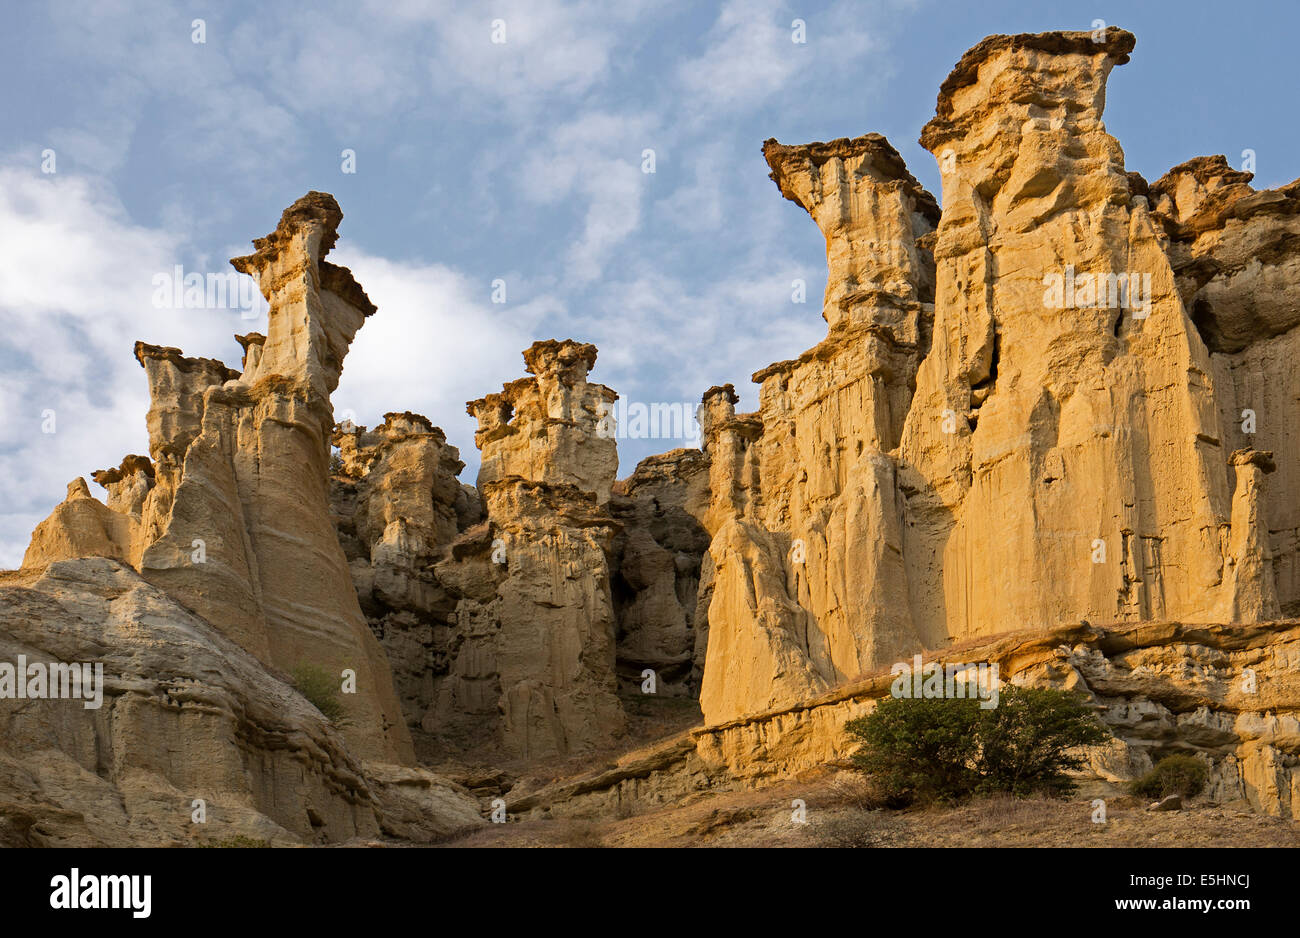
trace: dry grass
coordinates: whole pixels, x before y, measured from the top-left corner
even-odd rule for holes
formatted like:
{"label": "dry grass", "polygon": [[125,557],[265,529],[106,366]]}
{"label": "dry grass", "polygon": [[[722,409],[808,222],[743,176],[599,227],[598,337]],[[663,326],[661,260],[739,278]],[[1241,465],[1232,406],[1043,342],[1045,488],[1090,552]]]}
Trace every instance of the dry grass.
{"label": "dry grass", "polygon": [[578,819],[560,823],[560,828],[563,846],[571,848],[599,848],[605,845],[601,835],[601,827],[598,822]]}
{"label": "dry grass", "polygon": [[[485,829],[448,846],[819,847],[844,848],[934,847],[1129,847],[1133,846],[1300,847],[1300,822],[1254,814],[1244,805],[1194,804],[1178,812],[1148,812],[1145,801],[1121,794],[1107,798],[1107,823],[1094,823],[1091,799],[1015,799],[1005,795],[979,798],[958,806],[933,806],[902,811],[877,808],[873,789],[848,773],[750,791],[701,793],[685,801],[667,806],[612,807],[600,817],[515,821]],[[806,824],[794,822],[791,803],[797,799],[806,803]]]}

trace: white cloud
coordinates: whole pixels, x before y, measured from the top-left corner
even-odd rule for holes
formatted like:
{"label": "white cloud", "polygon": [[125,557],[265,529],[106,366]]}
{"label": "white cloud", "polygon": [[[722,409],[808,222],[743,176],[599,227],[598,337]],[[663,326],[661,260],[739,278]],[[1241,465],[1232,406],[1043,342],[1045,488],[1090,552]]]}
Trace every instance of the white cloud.
{"label": "white cloud", "polygon": [[490,284],[475,282],[447,266],[398,263],[370,255],[341,243],[330,260],[350,268],[379,310],[361,327],[345,360],[342,378],[333,398],[336,416],[350,410],[358,423],[372,427],[381,422],[385,412],[410,410],[424,415],[446,432],[449,442],[459,447],[468,468],[461,478],[473,484],[479,462],[472,438],[477,423],[466,412],[466,402],[500,390],[503,383],[524,376],[522,352],[536,340],[543,321],[560,313],[559,303],[545,295],[521,302],[510,297],[528,292],[517,278],[507,278],[506,304],[492,304]]}
{"label": "white cloud", "polygon": [[[743,396],[751,389],[750,374],[772,362],[793,357],[826,337],[826,326],[820,315],[817,273],[792,262],[783,269],[769,260],[765,268],[748,263],[713,282],[687,284],[648,269],[608,287],[606,304],[618,306],[619,316],[602,322],[593,339],[601,349],[601,381],[624,393],[646,400],[697,400],[708,386],[731,382]],[[791,303],[791,281],[798,276],[812,283],[810,303]]]}
{"label": "white cloud", "polygon": [[784,3],[777,0],[730,0],[722,9],[709,35],[709,46],[699,57],[681,63],[677,77],[691,98],[691,106],[711,108],[752,106],[787,84],[809,55],[808,46],[794,43]]}
{"label": "white cloud", "polygon": [[[267,155],[293,137],[296,125],[290,106],[270,99],[267,86],[239,55],[241,48],[219,11],[196,11],[165,0],[146,0],[136,3],[88,1],[67,3],[47,9],[49,47],[74,62],[84,88],[51,135],[81,170],[104,174],[120,169],[143,131],[152,136],[144,143],[169,163],[216,166],[233,174],[252,174],[264,170]],[[206,43],[192,42],[191,23],[196,16],[206,19]]]}
{"label": "white cloud", "polygon": [[[146,380],[131,352],[135,339],[184,348],[188,353],[237,360],[238,348],[231,335],[241,324],[237,310],[157,310],[152,304],[154,275],[183,262],[184,241],[175,234],[134,224],[109,187],[91,178],[58,174],[49,176],[9,163],[0,165],[0,360],[4,375],[0,393],[0,565],[14,565],[21,557],[33,524],[63,498],[68,480],[117,463],[127,452],[147,452],[145,413],[148,405]],[[46,411],[54,412],[54,433],[43,432]]]}
{"label": "white cloud", "polygon": [[520,193],[528,200],[549,205],[573,201],[582,206],[582,232],[572,240],[566,252],[567,276],[576,285],[585,285],[601,277],[607,259],[636,231],[642,221],[641,202],[654,177],[642,170],[644,150],[661,148],[667,140],[648,116],[639,114],[619,115],[598,110],[557,126],[532,152],[517,177]]}
{"label": "white cloud", "polygon": [[[732,118],[777,99],[799,101],[799,93],[812,76],[829,77],[849,72],[864,56],[881,53],[880,42],[865,24],[887,21],[880,8],[891,3],[840,2],[822,10],[801,11],[780,0],[727,0],[707,37],[708,45],[701,54],[678,65],[676,76],[683,92],[689,118],[698,123],[723,112]],[[804,41],[796,43],[793,26],[796,18],[804,20]],[[861,96],[868,90],[859,85],[844,88],[845,97]]]}
{"label": "white cloud", "polygon": [[[633,25],[657,5],[639,0],[610,4],[594,0],[498,0],[489,6],[458,3],[453,0],[389,3],[384,0],[371,0],[367,11],[408,24],[418,24],[428,29],[427,72],[440,92],[474,91],[514,113],[531,112],[542,98],[575,97],[587,93],[609,76],[616,51],[637,35]],[[504,42],[493,42],[494,20],[504,23]]]}
{"label": "white cloud", "polygon": [[724,186],[720,183],[737,164],[734,158],[721,143],[708,143],[691,152],[688,161],[693,179],[656,203],[655,214],[663,221],[693,235],[704,235],[723,226],[725,219],[723,205]]}

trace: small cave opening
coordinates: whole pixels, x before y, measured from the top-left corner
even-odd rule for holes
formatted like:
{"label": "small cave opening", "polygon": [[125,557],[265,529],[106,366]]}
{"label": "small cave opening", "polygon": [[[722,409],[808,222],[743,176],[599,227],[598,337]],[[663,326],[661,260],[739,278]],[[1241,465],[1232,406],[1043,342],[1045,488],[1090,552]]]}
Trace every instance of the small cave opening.
{"label": "small cave opening", "polygon": [[1192,304],[1190,315],[1193,325],[1210,353],[1231,353],[1239,351],[1244,347],[1244,343],[1232,343],[1226,339],[1211,306],[1204,297],[1197,297]]}
{"label": "small cave opening", "polygon": [[997,380],[1000,356],[1000,332],[995,330],[988,368],[984,377],[971,384],[970,400],[971,420],[972,429],[974,429],[975,413],[987,399],[995,388]]}

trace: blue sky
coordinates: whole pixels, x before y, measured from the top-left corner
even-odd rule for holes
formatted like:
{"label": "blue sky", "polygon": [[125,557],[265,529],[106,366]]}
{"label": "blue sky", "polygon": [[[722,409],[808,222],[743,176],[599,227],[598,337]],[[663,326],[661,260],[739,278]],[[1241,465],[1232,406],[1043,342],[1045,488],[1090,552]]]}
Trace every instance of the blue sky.
{"label": "blue sky", "polygon": [[[746,410],[757,406],[751,372],[795,355],[823,337],[824,244],[813,223],[769,182],[759,146],[769,136],[791,144],[881,131],[900,149],[914,173],[937,194],[938,170],[915,140],[933,112],[938,86],[964,51],[988,34],[1091,27],[1098,18],[1138,35],[1133,61],[1112,73],[1106,119],[1133,168],[1152,179],[1192,155],[1256,151],[1257,187],[1277,186],[1300,175],[1293,39],[1300,31],[1300,4],[1140,3],[738,2],[348,2],[313,4],[200,3],[104,2],[13,5],[0,38],[0,426],[0,568],[18,565],[32,528],[63,496],[67,481],[147,449],[145,377],[130,353],[136,338],[239,365],[234,333],[265,327],[239,310],[157,308],[153,278],[181,264],[187,272],[228,272],[227,259],[273,228],[282,209],[311,188],[334,193],[346,214],[334,260],[351,266],[379,309],[355,341],[334,406],[370,426],[387,410],[425,412],[460,447],[471,483],[478,465],[465,403],[523,374],[520,352],[538,337],[594,341],[601,355],[592,376],[634,402],[696,402],[709,385],[734,382]],[[620,441],[621,476],[645,456],[684,444],[680,439]],[[791,303],[791,281],[806,280],[808,303]],[[805,21],[806,43],[791,42],[794,19]],[[493,281],[504,280],[506,303],[492,303]],[[355,151],[355,173],[343,173],[343,150]],[[643,172],[644,150],[654,149],[655,173]],[[204,43],[194,43],[193,19],[204,19]],[[504,42],[493,42],[493,20],[504,21]]]}

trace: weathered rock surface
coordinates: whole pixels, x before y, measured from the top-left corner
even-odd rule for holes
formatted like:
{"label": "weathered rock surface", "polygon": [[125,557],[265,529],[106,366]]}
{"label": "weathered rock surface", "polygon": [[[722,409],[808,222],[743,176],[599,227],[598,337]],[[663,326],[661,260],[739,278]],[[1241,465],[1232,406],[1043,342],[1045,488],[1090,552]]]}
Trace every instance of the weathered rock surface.
{"label": "weathered rock surface", "polygon": [[410,762],[412,746],[383,651],[365,623],[329,511],[328,469],[331,402],[350,340],[374,308],[348,271],[323,259],[335,243],[342,214],[332,196],[312,192],[285,211],[274,233],[255,242],[256,253],[231,261],[237,269],[255,276],[270,305],[268,336],[243,336],[245,371],[240,375],[214,359],[185,358],[178,349],[136,343],[135,352],[148,377],[151,395],[148,423],[151,461],[129,456],[119,469],[97,474],[110,493],[110,507],[91,499],[83,482],[39,529],[23,566],[35,570],[56,559],[102,556],[128,561],[148,580],[266,664],[287,673],[304,664],[335,674],[355,673],[356,693],[347,695],[349,726],[344,732],[355,755],[377,761]]}
{"label": "weathered rock surface", "polygon": [[[1300,623],[1292,620],[1264,625],[1187,624],[1148,621],[1105,628],[1083,625],[1021,631],[994,638],[977,637],[925,658],[926,663],[994,663],[1003,683],[1073,688],[1085,696],[1116,739],[1084,750],[1086,765],[1076,774],[1085,791],[1108,797],[1125,793],[1124,786],[1169,753],[1189,754],[1205,763],[1208,781],[1202,798],[1221,803],[1243,800],[1259,812],[1292,819],[1300,815]],[[613,764],[536,790],[507,795],[508,810],[519,816],[607,815],[676,802],[698,791],[764,786],[821,767],[844,766],[858,743],[844,731],[845,722],[870,712],[897,679],[886,669],[790,705],[699,728],[625,755]]]}
{"label": "weathered rock surface", "polygon": [[878,134],[792,148],[768,140],[763,151],[782,194],[804,207],[819,225],[827,242],[829,277],[823,314],[831,328],[827,339],[795,360],[776,364],[753,375],[761,387],[758,414],[736,416],[734,389],[712,388],[703,401],[705,448],[712,460],[711,558],[713,571],[708,658],[700,697],[707,720],[713,720],[812,694],[908,652],[921,644],[906,598],[908,585],[902,550],[902,500],[895,483],[896,465],[888,454],[896,449],[911,399],[917,368],[930,342],[934,275],[928,244],[939,215],[936,203],[906,170],[897,152]]}
{"label": "weathered rock surface", "polygon": [[606,745],[623,732],[624,715],[616,694],[615,663],[616,620],[611,592],[610,551],[619,525],[607,509],[617,467],[616,443],[600,424],[615,393],[601,385],[588,383],[585,376],[597,357],[594,345],[552,340],[535,343],[524,355],[529,376],[466,406],[480,423],[475,440],[483,455],[477,486],[488,521],[469,530],[451,546],[451,557],[436,566],[438,580],[459,600],[447,676],[439,681],[439,714],[449,725],[499,738],[508,754],[529,759],[576,754]]}
{"label": "weathered rock surface", "polygon": [[[417,840],[435,839],[483,823],[477,802],[467,792],[422,770],[363,763],[351,754],[343,737],[286,679],[119,561],[92,558],[58,561],[18,582],[0,581],[0,661],[97,663],[103,666],[102,706],[88,710],[81,699],[0,699],[0,842],[7,846],[194,845],[244,838],[290,844],[336,842],[387,835]],[[200,799],[207,820],[194,820]]]}
{"label": "weathered rock surface", "polygon": [[1223,156],[1197,158],[1172,169],[1149,188],[1153,215],[1162,222],[1170,240],[1167,248],[1182,300],[1209,349],[1224,452],[1247,448],[1275,453],[1277,473],[1270,476],[1261,493],[1261,511],[1268,529],[1267,546],[1272,555],[1272,580],[1279,607],[1286,616],[1300,613],[1300,506],[1293,494],[1300,488],[1300,442],[1295,433],[1300,414],[1300,386],[1293,363],[1300,352],[1300,202],[1300,180],[1276,190],[1257,191],[1250,186],[1251,174],[1231,169]]}
{"label": "weathered rock surface", "polygon": [[607,503],[617,470],[616,442],[603,423],[617,395],[603,385],[587,383],[586,376],[595,363],[597,351],[594,345],[572,341],[536,341],[524,354],[527,377],[512,382],[501,391],[467,404],[470,415],[479,420],[475,440],[482,456],[477,488],[515,478],[541,484],[571,485],[593,496],[600,505]]}
{"label": "weathered rock surface", "polygon": [[920,138],[939,163],[944,185],[942,214],[879,135],[792,148],[769,141],[763,149],[782,194],[806,208],[825,234],[828,252],[827,339],[797,359],[759,371],[760,412],[737,416],[729,388],[705,394],[706,447],[712,462],[710,644],[700,699],[708,722],[717,722],[800,699],[917,651],[973,636],[1074,621],[1258,622],[1277,617],[1296,602],[1297,509],[1293,502],[1295,400],[1286,346],[1299,319],[1295,187],[1258,194],[1220,158],[1190,161],[1150,187],[1124,169],[1122,150],[1102,124],[1106,78],[1134,47],[1132,34],[1111,27],[1103,32],[989,37],[966,54],[941,89],[936,115]]}
{"label": "weathered rock surface", "polygon": [[447,444],[444,433],[422,416],[409,413],[388,413],[383,424],[372,431],[356,426],[336,428],[332,439],[339,453],[331,478],[331,507],[362,609],[391,666],[400,703],[419,755],[430,753],[430,736],[439,732],[438,681],[445,673],[454,638],[456,600],[439,582],[432,569],[459,534],[482,519],[477,492],[456,479],[463,466],[457,448]]}
{"label": "weathered rock surface", "polygon": [[698,449],[679,449],[643,460],[629,478],[615,483],[609,508],[622,527],[613,544],[613,597],[618,625],[617,662],[620,682],[627,692],[637,693],[647,686],[646,670],[653,671],[654,693],[669,696],[698,696],[707,642],[707,604],[700,608],[702,565],[711,541],[704,524],[710,505],[708,456]]}
{"label": "weathered rock surface", "polygon": [[[932,350],[921,367],[900,450],[908,496],[905,554],[941,562],[911,586],[914,617],[926,642],[1007,630],[1008,624],[1177,617],[1212,622],[1234,602],[1224,583],[1231,488],[1214,401],[1209,357],[1176,291],[1172,270],[1145,199],[1131,194],[1120,147],[1101,122],[1110,68],[1126,61],[1135,41],[1129,33],[1108,28],[1101,43],[1085,32],[983,42],[965,56],[941,91],[937,116],[923,131],[922,142],[944,166],[944,208],[936,239],[936,313]],[[1056,277],[1063,283],[1059,304],[1053,294]],[[942,419],[956,413],[955,433]]]}
{"label": "weathered rock surface", "polygon": [[21,567],[26,571],[39,571],[59,560],[82,557],[99,556],[138,563],[140,551],[138,518],[110,508],[93,497],[84,478],[79,477],[68,484],[66,500],[35,528]]}
{"label": "weathered rock surface", "polygon": [[[202,427],[187,447],[169,512],[158,511],[161,534],[145,551],[141,572],[209,620],[230,628],[240,642],[285,671],[307,661],[337,675],[347,668],[356,673],[358,693],[348,702],[354,729],[346,735],[359,756],[380,761],[409,761],[414,755],[384,656],[361,614],[329,512],[327,475],[332,414],[328,396],[337,385],[348,343],[374,308],[348,271],[323,260],[336,240],[341,213],[332,197],[313,192],[286,210],[275,232],[255,242],[257,253],[231,261],[238,270],[255,275],[270,306],[268,335],[241,378],[203,391]],[[163,433],[151,436],[151,449],[161,455],[181,442]],[[203,541],[206,561],[193,563],[194,541]]]}

